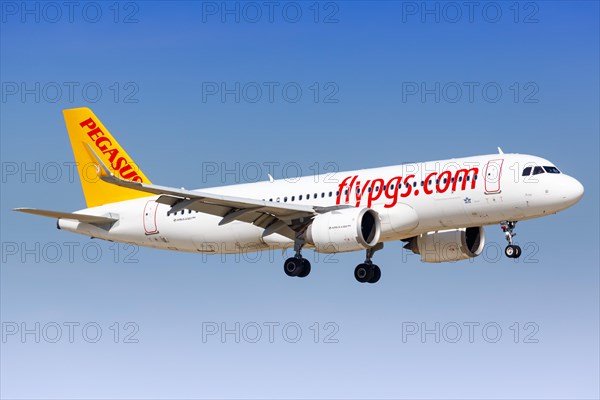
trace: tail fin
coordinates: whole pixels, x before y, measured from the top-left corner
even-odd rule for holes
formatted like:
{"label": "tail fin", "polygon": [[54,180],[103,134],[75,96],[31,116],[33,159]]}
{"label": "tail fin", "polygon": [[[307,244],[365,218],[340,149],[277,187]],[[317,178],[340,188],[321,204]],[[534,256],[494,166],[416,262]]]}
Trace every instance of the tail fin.
{"label": "tail fin", "polygon": [[147,193],[113,185],[100,180],[101,170],[98,160],[102,161],[115,176],[128,180],[145,183],[151,183],[105,127],[89,108],[76,108],[63,111],[65,121],[74,154],[85,199],[88,207],[93,207],[110,203],[148,196]]}

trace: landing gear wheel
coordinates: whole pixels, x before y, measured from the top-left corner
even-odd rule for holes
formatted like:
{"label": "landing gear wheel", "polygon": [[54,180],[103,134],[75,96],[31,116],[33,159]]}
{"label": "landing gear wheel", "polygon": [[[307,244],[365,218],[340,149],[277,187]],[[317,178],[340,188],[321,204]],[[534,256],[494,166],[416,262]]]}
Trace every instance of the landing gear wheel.
{"label": "landing gear wheel", "polygon": [[516,253],[514,257],[514,258],[518,258],[520,257],[522,252],[520,246],[516,245],[515,244],[516,249]]}
{"label": "landing gear wheel", "polygon": [[288,276],[293,277],[300,276],[300,275],[303,271],[304,267],[303,260],[302,258],[292,257],[286,260],[284,264],[284,271]]}
{"label": "landing gear wheel", "polygon": [[376,265],[372,265],[373,275],[369,281],[367,282],[370,283],[374,283],[378,282],[381,277],[381,269]]}
{"label": "landing gear wheel", "polygon": [[302,266],[302,271],[298,276],[298,277],[303,278],[309,275],[311,270],[311,265],[309,261],[307,259],[303,258],[302,257],[303,268]]}
{"label": "landing gear wheel", "polygon": [[522,252],[520,247],[516,245],[508,245],[505,249],[505,255],[509,258],[516,258],[520,257],[521,253]]}
{"label": "landing gear wheel", "polygon": [[517,235],[514,231],[517,221],[503,221],[501,224],[501,228],[505,235],[505,237],[508,243],[507,247],[505,249],[505,255],[509,258],[519,258],[521,254],[521,248],[517,245],[513,245],[513,237]]}
{"label": "landing gear wheel", "polygon": [[364,264],[359,264],[355,269],[354,273],[355,279],[359,282],[364,283],[368,282],[372,279],[373,279],[374,274],[374,270],[370,264],[362,263]]}

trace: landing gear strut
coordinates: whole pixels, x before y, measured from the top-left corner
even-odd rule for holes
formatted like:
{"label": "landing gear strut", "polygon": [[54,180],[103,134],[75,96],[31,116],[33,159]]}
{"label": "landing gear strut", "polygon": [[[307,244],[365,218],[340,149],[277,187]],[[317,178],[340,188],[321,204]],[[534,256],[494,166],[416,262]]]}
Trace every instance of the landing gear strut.
{"label": "landing gear strut", "polygon": [[513,232],[515,228],[517,221],[503,221],[501,224],[501,228],[505,235],[505,237],[508,243],[507,247],[505,249],[505,255],[509,258],[516,258],[520,257],[521,253],[521,248],[517,245],[513,245],[513,238],[517,234]]}
{"label": "landing gear strut", "polygon": [[364,263],[358,265],[355,269],[354,274],[355,278],[358,282],[365,283],[374,283],[378,282],[381,277],[381,272],[380,268],[371,261],[372,258],[375,252],[383,248],[383,243],[379,243],[372,248],[366,250],[366,258]]}
{"label": "landing gear strut", "polygon": [[311,268],[310,262],[306,259],[302,257],[301,253],[301,249],[305,243],[301,238],[297,238],[294,244],[295,256],[287,259],[284,264],[284,271],[288,276],[293,277],[298,277],[303,278],[309,275]]}

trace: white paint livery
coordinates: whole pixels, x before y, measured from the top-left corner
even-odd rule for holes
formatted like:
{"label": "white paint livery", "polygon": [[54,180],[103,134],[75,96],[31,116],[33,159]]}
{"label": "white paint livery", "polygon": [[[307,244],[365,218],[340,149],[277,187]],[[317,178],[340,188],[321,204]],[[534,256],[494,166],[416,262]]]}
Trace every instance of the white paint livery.
{"label": "white paint livery", "polygon": [[161,249],[209,253],[234,253],[293,247],[297,254],[286,261],[284,269],[289,276],[306,276],[310,271],[310,263],[301,256],[301,249],[307,246],[323,253],[366,250],[366,261],[354,269],[357,281],[374,283],[379,280],[382,271],[370,261],[374,252],[382,248],[384,242],[404,240],[407,248],[421,255],[422,262],[439,262],[460,260],[480,255],[484,245],[483,225],[501,224],[508,242],[505,255],[518,258],[522,250],[512,242],[516,222],[553,214],[574,205],[583,197],[584,188],[577,180],[559,171],[550,161],[536,156],[505,153],[496,154],[360,170],[286,180],[267,179],[263,182],[217,187],[191,191],[128,181],[117,177],[95,153],[102,181],[134,191],[147,192],[145,196],[84,209],[73,213],[60,213],[31,209],[17,210],[58,218],[58,228],[91,237]]}

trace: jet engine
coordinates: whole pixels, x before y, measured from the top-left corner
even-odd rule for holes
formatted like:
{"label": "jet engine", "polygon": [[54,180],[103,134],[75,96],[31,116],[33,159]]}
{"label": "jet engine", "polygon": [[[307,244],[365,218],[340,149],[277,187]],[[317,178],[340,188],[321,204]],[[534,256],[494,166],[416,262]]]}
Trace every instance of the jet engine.
{"label": "jet engine", "polygon": [[475,257],[481,254],[483,250],[485,241],[485,236],[483,227],[472,227],[466,228],[454,229],[430,232],[408,239],[408,243],[403,247],[421,255],[421,262],[445,262],[462,260]]}
{"label": "jet engine", "polygon": [[331,253],[344,252],[368,249],[374,246],[378,243],[381,232],[381,225],[380,218],[377,212],[368,208],[346,208],[325,213],[316,216],[306,232],[306,241],[314,245],[317,251],[324,253]]}

